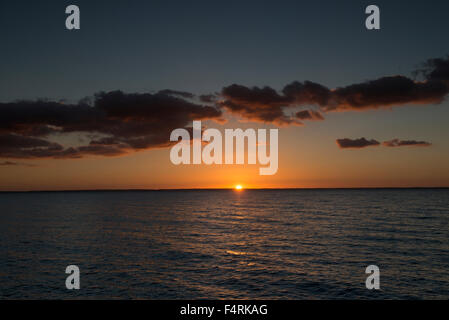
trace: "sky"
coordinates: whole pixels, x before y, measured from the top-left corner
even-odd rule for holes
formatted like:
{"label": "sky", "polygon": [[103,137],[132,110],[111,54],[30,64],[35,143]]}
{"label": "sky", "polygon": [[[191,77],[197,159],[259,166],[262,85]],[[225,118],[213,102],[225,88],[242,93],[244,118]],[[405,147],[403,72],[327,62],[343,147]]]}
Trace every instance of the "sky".
{"label": "sky", "polygon": [[[449,186],[449,129],[447,125],[449,82],[449,43],[447,39],[449,3],[444,1],[211,1],[19,1],[0,3],[0,161],[0,190],[142,189],[149,188],[227,188],[237,184],[257,188],[392,187],[418,187]],[[170,160],[170,133],[174,128],[190,128],[193,120],[202,120],[205,125],[223,130],[227,128],[279,128],[279,169],[274,176],[259,176],[259,165],[173,165]],[[365,6],[375,3],[381,10],[381,30],[365,29]],[[65,29],[65,7],[71,4],[79,5],[81,15],[81,30]]]}

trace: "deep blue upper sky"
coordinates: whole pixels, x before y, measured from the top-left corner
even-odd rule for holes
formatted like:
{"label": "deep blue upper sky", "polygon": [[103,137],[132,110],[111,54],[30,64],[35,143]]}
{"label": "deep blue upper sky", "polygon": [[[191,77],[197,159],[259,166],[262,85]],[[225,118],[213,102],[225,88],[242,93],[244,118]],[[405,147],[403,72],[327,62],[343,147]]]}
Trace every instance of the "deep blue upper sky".
{"label": "deep blue upper sky", "polygon": [[[422,61],[449,53],[449,41],[447,41],[449,1],[202,1],[91,1],[2,1],[0,5],[0,32],[2,47],[0,51],[0,101],[41,98],[76,100],[101,90],[148,91],[168,88],[203,93],[218,91],[224,86],[234,83],[280,88],[293,80],[311,80],[332,87],[345,85],[390,74],[408,74]],[[364,9],[369,4],[377,4],[381,10],[381,31],[367,31],[364,25]],[[81,9],[81,31],[69,31],[65,29],[65,6],[76,3]]]}

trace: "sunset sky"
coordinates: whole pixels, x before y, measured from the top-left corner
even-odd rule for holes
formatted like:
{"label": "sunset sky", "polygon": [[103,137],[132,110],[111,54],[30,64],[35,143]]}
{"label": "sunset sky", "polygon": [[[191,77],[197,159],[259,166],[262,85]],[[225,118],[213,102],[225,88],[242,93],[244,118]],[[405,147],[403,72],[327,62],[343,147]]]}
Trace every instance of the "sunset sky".
{"label": "sunset sky", "polygon": [[[368,31],[365,27],[365,8],[372,1],[258,1],[18,1],[0,4],[0,172],[0,190],[138,189],[145,188],[226,188],[240,184],[248,188],[375,187],[449,187],[449,82],[448,1],[375,1],[381,11],[381,31]],[[259,165],[173,165],[170,160],[169,136],[172,129],[192,127],[192,120],[201,120],[209,128],[279,128],[279,169],[274,176],[259,176]],[[65,6],[77,3],[81,12],[81,30],[65,30]]]}

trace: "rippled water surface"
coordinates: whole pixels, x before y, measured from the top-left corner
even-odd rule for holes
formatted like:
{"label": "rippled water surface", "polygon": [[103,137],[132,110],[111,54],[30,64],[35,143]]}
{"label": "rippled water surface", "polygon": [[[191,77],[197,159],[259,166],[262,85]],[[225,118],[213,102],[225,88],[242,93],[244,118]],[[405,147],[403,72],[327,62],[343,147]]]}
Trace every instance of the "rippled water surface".
{"label": "rippled water surface", "polygon": [[[449,189],[378,189],[374,190],[247,190],[240,192],[229,190],[177,191],[0,193],[0,299],[102,298],[185,299],[318,299],[423,298],[428,299],[449,298]],[[365,289],[365,267],[371,264],[378,265],[381,271],[381,291],[373,291]],[[81,271],[81,288],[78,292],[65,289],[65,267],[71,264],[78,265]]]}

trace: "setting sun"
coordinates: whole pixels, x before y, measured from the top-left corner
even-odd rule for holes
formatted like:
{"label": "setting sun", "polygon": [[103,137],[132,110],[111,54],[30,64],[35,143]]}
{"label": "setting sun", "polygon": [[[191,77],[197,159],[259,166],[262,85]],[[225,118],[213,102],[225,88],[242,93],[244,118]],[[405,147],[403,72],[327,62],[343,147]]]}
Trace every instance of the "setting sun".
{"label": "setting sun", "polygon": [[235,188],[237,190],[242,190],[243,189],[242,185],[236,185]]}

